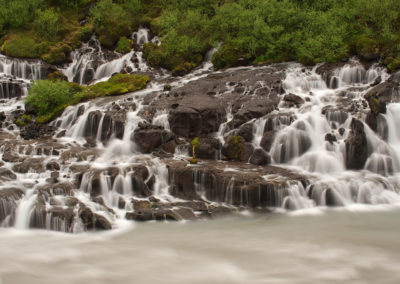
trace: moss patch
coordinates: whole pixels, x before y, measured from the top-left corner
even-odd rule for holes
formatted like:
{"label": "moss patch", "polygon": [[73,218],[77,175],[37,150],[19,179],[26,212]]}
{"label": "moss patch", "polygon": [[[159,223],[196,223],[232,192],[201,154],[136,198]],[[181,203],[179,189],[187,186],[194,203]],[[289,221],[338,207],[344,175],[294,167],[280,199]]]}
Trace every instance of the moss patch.
{"label": "moss patch", "polygon": [[35,82],[29,92],[29,94],[25,101],[26,104],[33,108],[36,115],[36,122],[43,123],[50,121],[63,111],[67,106],[98,97],[120,95],[139,90],[144,88],[150,80],[147,76],[123,74],[118,74],[109,79],[107,82],[102,82],[89,86],[81,86],[75,83],[71,83],[56,79],[56,73],[51,79],[38,81]]}

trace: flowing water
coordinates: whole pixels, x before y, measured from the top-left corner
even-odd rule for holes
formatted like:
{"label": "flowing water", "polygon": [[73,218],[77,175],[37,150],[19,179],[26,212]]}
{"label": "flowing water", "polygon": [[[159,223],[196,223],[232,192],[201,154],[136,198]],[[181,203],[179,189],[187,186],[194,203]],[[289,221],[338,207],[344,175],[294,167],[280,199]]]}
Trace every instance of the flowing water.
{"label": "flowing water", "polygon": [[330,211],[290,216],[286,214],[273,214],[257,216],[240,216],[207,221],[180,223],[146,223],[132,224],[117,232],[70,235],[37,231],[26,232],[2,229],[0,235],[0,249],[2,253],[0,260],[0,280],[2,284],[35,283],[187,283],[387,283],[399,283],[400,279],[400,241],[398,237],[400,230],[400,211],[384,207],[374,211],[362,207],[344,211]]}
{"label": "flowing water", "polygon": [[[272,213],[258,215],[241,209],[242,214],[214,220],[191,222],[136,223],[125,220],[125,214],[134,210],[131,200],[147,200],[137,191],[141,186],[134,179],[140,165],[149,173],[141,184],[152,184],[152,194],[164,203],[183,202],[172,194],[168,166],[164,160],[149,154],[143,154],[131,137],[144,120],[145,95],[154,94],[155,99],[161,96],[167,83],[175,89],[210,75],[217,76],[225,73],[212,71],[211,57],[215,50],[209,52],[204,63],[188,75],[174,79],[164,71],[158,72],[150,68],[142,58],[141,47],[150,40],[159,45],[158,38],[151,39],[147,29],[142,28],[131,36],[139,48],[124,55],[104,51],[95,37],[71,54],[71,63],[58,69],[70,80],[84,85],[106,80],[118,72],[154,72],[154,79],[145,90],[115,98],[102,98],[70,107],[52,124],[57,130],[54,139],[65,149],[77,149],[82,155],[61,164],[59,182],[66,184],[78,179],[72,167],[90,168],[79,179],[79,185],[68,194],[68,188],[61,187],[43,195],[52,170],[39,171],[31,170],[1,181],[0,191],[18,188],[13,197],[0,200],[0,228],[0,244],[2,255],[0,259],[0,283],[111,283],[156,283],[376,283],[399,283],[400,170],[400,104],[395,100],[387,105],[387,113],[378,115],[378,126],[375,132],[365,123],[368,109],[363,103],[363,97],[377,80],[386,81],[389,77],[385,69],[375,64],[367,68],[355,60],[337,69],[327,79],[316,72],[319,65],[311,69],[294,63],[288,64],[282,84],[283,94],[303,103],[297,104],[282,98],[277,112],[246,122],[252,125],[252,144],[255,149],[261,148],[266,131],[273,132],[274,138],[269,150],[272,163],[307,177],[309,185],[274,175],[264,175],[263,180],[280,184],[275,190]],[[23,106],[22,99],[31,81],[47,77],[43,62],[11,59],[0,55],[1,110],[10,115]],[[357,170],[348,168],[346,141],[350,138],[353,119],[358,119],[364,130],[367,143],[367,159],[363,168]],[[206,202],[227,206],[235,205],[235,177],[218,187],[224,194],[221,200],[208,200],[204,191],[209,177],[198,171],[195,175],[195,189]],[[87,233],[79,212],[86,206],[99,218],[105,218],[114,229],[107,233]],[[55,160],[55,145],[48,152],[36,143],[18,146],[21,156],[42,159],[47,163]],[[222,145],[233,131],[229,125],[234,120],[233,105],[226,105],[226,117],[213,135]],[[170,132],[169,109],[160,109],[153,115],[152,124]],[[223,164],[220,151],[214,158],[225,173],[242,172],[243,168]],[[188,158],[190,147],[183,143],[177,147],[173,158],[177,161]],[[3,145],[0,150],[6,169],[13,169],[15,163],[5,159],[8,149]],[[226,71],[231,73],[270,67],[242,67]],[[96,189],[102,198],[100,203],[90,198]],[[5,132],[9,135],[18,135],[19,131],[9,127]],[[249,196],[241,196],[240,205],[248,205]],[[235,86],[227,84],[225,94],[234,92]],[[71,209],[71,195],[78,201]],[[62,216],[68,211],[71,217],[69,222]],[[247,88],[241,95],[253,96]],[[49,230],[74,233],[78,234],[53,233]],[[267,87],[261,79],[259,89]],[[31,230],[40,227],[49,231]],[[118,172],[112,177],[112,169]],[[340,209],[328,209],[333,205]]]}

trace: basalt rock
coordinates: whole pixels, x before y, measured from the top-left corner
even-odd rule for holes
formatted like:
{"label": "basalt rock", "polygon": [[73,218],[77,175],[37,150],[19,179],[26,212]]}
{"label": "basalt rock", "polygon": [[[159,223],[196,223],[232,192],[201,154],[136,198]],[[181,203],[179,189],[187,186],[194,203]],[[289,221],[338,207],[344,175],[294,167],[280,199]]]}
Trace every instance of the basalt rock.
{"label": "basalt rock", "polygon": [[291,93],[284,96],[283,100],[288,107],[298,107],[305,103],[305,102],[301,97]]}
{"label": "basalt rock", "polygon": [[[210,161],[206,163],[188,167],[185,162],[169,161],[169,179],[171,186],[170,194],[186,200],[199,200],[201,196],[205,196],[207,200],[226,203],[237,206],[244,206],[250,208],[274,206],[281,206],[284,197],[288,195],[286,188],[292,183],[299,183],[305,186],[308,184],[307,178],[284,169],[270,166],[257,167],[255,171],[255,166],[241,163],[233,163],[221,165],[220,163]],[[225,168],[236,168],[231,171]],[[271,175],[270,179],[263,178]]]}
{"label": "basalt rock", "polygon": [[18,163],[13,166],[13,170],[16,172],[21,173],[27,173],[30,171],[32,171],[36,173],[41,173],[45,171],[44,168],[43,161],[45,160],[42,158],[29,158],[20,163]]}
{"label": "basalt rock", "polygon": [[363,168],[368,157],[367,141],[363,123],[357,119],[353,118],[351,124],[351,131],[348,137],[345,142],[346,148],[346,167],[349,169],[361,169]]}
{"label": "basalt rock", "polygon": [[170,131],[165,130],[161,127],[155,126],[148,124],[141,124],[135,131],[132,137],[132,139],[140,148],[143,153],[151,153],[154,149],[159,147],[163,144],[167,143],[174,139],[174,135]]}
{"label": "basalt rock", "polygon": [[264,149],[257,148],[253,153],[250,158],[249,162],[252,164],[257,165],[267,165],[271,163],[271,159],[270,155],[263,150]]}
{"label": "basalt rock", "polygon": [[269,152],[270,150],[276,135],[276,131],[272,131],[265,132],[261,140],[260,145],[265,151]]}
{"label": "basalt rock", "polygon": [[231,136],[226,139],[226,140],[225,144],[223,146],[221,151],[222,153],[227,159],[247,162],[251,156],[254,150],[254,149],[251,143],[246,142],[243,137],[239,136]]}
{"label": "basalt rock", "polygon": [[6,181],[15,180],[17,176],[10,170],[6,168],[1,167],[0,170],[0,181]]}
{"label": "basalt rock", "polygon": [[196,152],[196,157],[202,159],[217,159],[221,146],[221,144],[219,140],[214,138],[201,138],[199,139],[200,143],[200,145],[197,150],[196,148],[195,154]]}

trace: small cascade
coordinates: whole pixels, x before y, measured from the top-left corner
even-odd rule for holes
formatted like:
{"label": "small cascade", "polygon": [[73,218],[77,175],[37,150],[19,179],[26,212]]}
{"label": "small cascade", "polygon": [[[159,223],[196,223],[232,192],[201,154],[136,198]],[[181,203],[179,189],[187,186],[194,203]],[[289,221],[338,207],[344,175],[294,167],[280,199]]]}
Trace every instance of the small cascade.
{"label": "small cascade", "polygon": [[0,55],[0,75],[5,75],[14,77],[18,79],[31,80],[38,80],[46,78],[47,74],[47,67],[42,61],[38,60],[28,60],[12,58],[7,57],[3,55]]}
{"label": "small cascade", "polygon": [[135,39],[139,47],[138,51],[133,49],[125,55],[116,52],[103,51],[99,42],[95,36],[93,36],[88,43],[84,43],[80,48],[71,52],[71,63],[60,70],[67,76],[68,80],[81,84],[88,84],[95,82],[108,80],[112,75],[121,72],[132,73],[140,71],[145,71],[149,68],[142,58],[142,53],[141,49],[143,45],[149,41],[149,30],[142,28],[137,32],[133,33],[132,38]]}

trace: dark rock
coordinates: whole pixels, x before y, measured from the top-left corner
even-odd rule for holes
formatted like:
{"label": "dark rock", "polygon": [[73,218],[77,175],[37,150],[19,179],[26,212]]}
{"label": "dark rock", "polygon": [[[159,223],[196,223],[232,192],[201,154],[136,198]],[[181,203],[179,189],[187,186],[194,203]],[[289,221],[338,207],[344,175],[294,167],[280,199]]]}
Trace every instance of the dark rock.
{"label": "dark rock", "polygon": [[2,157],[3,161],[8,162],[15,163],[21,161],[21,157],[17,154],[10,151],[6,151],[4,152]]}
{"label": "dark rock", "polygon": [[236,135],[240,136],[244,138],[246,142],[252,142],[253,138],[253,124],[251,123],[246,123],[241,126],[237,132]]}
{"label": "dark rock", "polygon": [[290,107],[294,107],[294,106],[298,107],[306,102],[301,98],[301,97],[291,93],[284,96],[283,101]]}
{"label": "dark rock", "polygon": [[44,168],[43,163],[44,159],[42,158],[29,158],[20,163],[18,163],[13,166],[13,170],[16,172],[21,173],[26,173],[31,170],[35,172],[36,173],[42,173],[45,171]]}
{"label": "dark rock", "polygon": [[247,143],[242,136],[231,136],[227,138],[225,143],[221,151],[223,155],[227,158],[231,160],[236,160],[243,161],[247,162],[252,154],[254,149],[251,143]]}
{"label": "dark rock", "polygon": [[263,150],[259,148],[257,148],[252,155],[249,161],[251,164],[258,165],[266,165],[271,163],[271,159],[270,155]]}
{"label": "dark rock", "polygon": [[132,139],[140,148],[143,153],[151,153],[154,149],[159,147],[163,144],[167,143],[174,139],[174,135],[168,131],[158,127],[148,126],[150,127],[138,127],[135,131],[133,135]]}
{"label": "dark rock", "polygon": [[364,126],[362,122],[354,118],[353,117],[351,124],[351,131],[349,137],[345,140],[346,150],[346,167],[349,169],[362,169],[368,157],[367,142],[366,135],[364,131]]}
{"label": "dark rock", "polygon": [[331,143],[332,144],[334,143],[332,142],[337,142],[337,139],[335,135],[331,133],[327,133],[325,136],[325,141],[327,141]]}
{"label": "dark rock", "polygon": [[93,225],[95,229],[100,230],[110,230],[112,229],[112,225],[111,224],[105,217],[98,214],[93,214]]}
{"label": "dark rock", "polygon": [[276,135],[276,131],[267,131],[269,132],[265,132],[261,140],[260,145],[265,151],[269,152],[274,141]]}
{"label": "dark rock", "polygon": [[221,145],[218,139],[212,138],[199,138],[200,145],[196,151],[195,152],[197,158],[204,159],[217,159],[220,151]]}
{"label": "dark rock", "polygon": [[60,170],[60,166],[59,163],[58,163],[54,160],[50,161],[46,164],[46,169],[52,171],[56,171]]}

